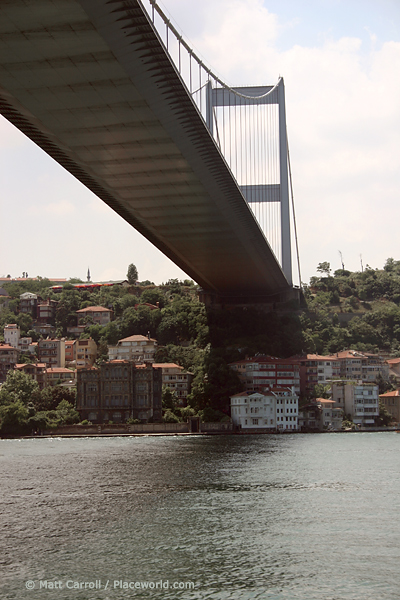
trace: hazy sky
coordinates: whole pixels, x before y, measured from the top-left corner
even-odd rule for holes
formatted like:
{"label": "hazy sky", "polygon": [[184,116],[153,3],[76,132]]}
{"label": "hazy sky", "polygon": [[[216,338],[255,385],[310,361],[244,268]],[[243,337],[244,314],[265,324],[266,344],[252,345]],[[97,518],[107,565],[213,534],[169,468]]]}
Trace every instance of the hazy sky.
{"label": "hazy sky", "polygon": [[[211,0],[162,0],[161,6],[210,67],[231,85],[273,85],[281,74],[285,80],[287,120],[293,177],[302,274],[302,280],[307,283],[319,262],[329,261],[333,269],[340,268],[340,250],[347,269],[360,270],[360,254],[363,264],[381,268],[388,257],[400,258],[398,227],[400,212],[400,0]],[[0,275],[21,276],[24,270],[33,276],[85,278],[89,266],[94,281],[125,278],[129,262],[137,265],[140,280],[149,279],[158,283],[174,277],[185,278],[184,274],[130,226],[4,119],[0,118]]]}

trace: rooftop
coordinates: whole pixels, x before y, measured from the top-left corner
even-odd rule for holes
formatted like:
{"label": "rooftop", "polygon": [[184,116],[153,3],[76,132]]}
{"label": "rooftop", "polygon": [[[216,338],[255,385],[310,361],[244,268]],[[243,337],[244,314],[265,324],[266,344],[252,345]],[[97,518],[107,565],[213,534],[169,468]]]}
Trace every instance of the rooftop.
{"label": "rooftop", "polygon": [[77,313],[92,312],[113,312],[109,309],[101,306],[92,306],[82,309],[76,311]]}
{"label": "rooftop", "polygon": [[118,343],[128,341],[151,341],[156,342],[156,340],[152,338],[146,337],[148,336],[138,335],[133,335],[122,339],[120,339]]}

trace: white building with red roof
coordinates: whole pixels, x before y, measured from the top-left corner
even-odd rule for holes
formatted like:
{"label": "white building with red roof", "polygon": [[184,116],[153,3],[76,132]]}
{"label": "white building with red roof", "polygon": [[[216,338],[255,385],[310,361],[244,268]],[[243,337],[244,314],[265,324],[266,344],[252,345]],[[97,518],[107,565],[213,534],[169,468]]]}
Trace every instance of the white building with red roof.
{"label": "white building with red roof", "polygon": [[242,430],[265,432],[284,431],[298,431],[298,397],[293,388],[281,386],[276,386],[271,388],[266,388],[264,392],[255,392],[253,393],[243,392],[236,394],[231,397],[231,417],[235,426],[239,427]]}
{"label": "white building with red roof", "polygon": [[109,360],[128,360],[136,362],[153,361],[157,347],[157,341],[149,336],[137,335],[133,335],[119,340],[116,346],[108,346]]}

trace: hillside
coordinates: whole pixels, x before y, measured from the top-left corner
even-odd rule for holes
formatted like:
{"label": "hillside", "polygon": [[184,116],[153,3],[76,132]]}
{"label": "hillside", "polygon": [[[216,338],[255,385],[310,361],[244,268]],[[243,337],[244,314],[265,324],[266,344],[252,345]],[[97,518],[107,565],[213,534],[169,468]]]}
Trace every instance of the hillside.
{"label": "hillside", "polygon": [[55,324],[57,336],[67,336],[67,326],[76,324],[76,311],[89,306],[104,306],[114,311],[115,319],[105,327],[84,320],[79,323],[87,325],[81,337],[92,337],[99,346],[99,360],[107,359],[107,345],[116,343],[119,339],[135,334],[150,335],[158,340],[159,346],[157,362],[176,362],[194,373],[190,403],[198,410],[208,406],[226,411],[230,394],[240,390],[240,385],[236,376],[228,367],[228,363],[258,353],[284,357],[305,353],[329,354],[349,348],[372,352],[383,351],[394,356],[400,356],[400,262],[389,258],[382,270],[367,268],[361,272],[338,270],[331,274],[329,263],[320,263],[317,268],[318,275],[311,278],[309,285],[304,287],[304,302],[300,308],[291,304],[275,312],[266,312],[252,307],[240,308],[208,309],[197,300],[197,285],[190,281],[171,280],[159,287],[147,282],[131,285],[126,288],[116,285],[91,292],[74,289],[71,283],[65,285],[61,293],[49,292],[49,282],[45,279],[3,284],[11,299],[8,310],[0,311],[0,332],[6,323],[17,323],[21,328],[21,334],[37,339],[37,335],[32,329],[32,317],[18,312],[19,295],[27,291],[58,301]]}

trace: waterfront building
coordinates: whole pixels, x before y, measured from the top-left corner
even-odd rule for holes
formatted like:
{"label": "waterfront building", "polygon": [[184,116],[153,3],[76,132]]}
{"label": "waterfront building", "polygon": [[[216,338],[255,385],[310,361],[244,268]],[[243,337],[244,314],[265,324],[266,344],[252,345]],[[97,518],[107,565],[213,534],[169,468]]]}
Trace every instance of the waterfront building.
{"label": "waterfront building", "polygon": [[160,368],[162,372],[162,384],[168,387],[175,392],[182,405],[186,405],[187,397],[190,392],[193,374],[189,372],[185,371],[183,367],[173,363],[153,363],[153,368]]}
{"label": "waterfront building", "polygon": [[303,432],[321,432],[321,410],[319,406],[315,403],[309,403],[299,408],[298,425],[299,430]]}
{"label": "waterfront building", "polygon": [[322,398],[318,398],[313,401],[299,408],[299,431],[313,431],[317,432],[330,431],[340,431],[342,426],[343,418],[343,412],[341,408],[336,407],[334,401]]}
{"label": "waterfront building", "polygon": [[146,361],[153,361],[157,347],[157,341],[149,336],[137,335],[133,335],[119,340],[116,346],[108,346],[109,356],[109,360],[130,360],[139,363]]}
{"label": "waterfront building", "polygon": [[129,419],[137,419],[144,423],[150,420],[160,421],[162,416],[162,371],[149,363],[137,365],[133,361],[117,360],[103,362],[100,366],[77,370],[77,408],[82,419],[87,419],[93,423],[116,422],[124,422]]}
{"label": "waterfront building", "polygon": [[345,416],[349,415],[353,422],[358,425],[363,427],[374,426],[375,420],[379,415],[379,388],[377,384],[343,380],[332,383],[332,399],[335,403],[335,407],[343,409]]}
{"label": "waterfront building", "polygon": [[76,311],[78,319],[86,318],[89,322],[91,321],[95,324],[106,326],[112,319],[113,311],[107,308],[100,306],[92,306]]}
{"label": "waterfront building", "polygon": [[265,388],[265,392],[252,392],[254,393],[243,392],[236,394],[231,397],[231,417],[235,426],[238,426],[242,430],[273,432],[276,431],[296,431],[298,428],[298,397],[293,388],[281,386],[279,387]]}
{"label": "waterfront building", "polygon": [[230,363],[230,368],[236,372],[247,392],[262,392],[267,388],[283,386],[294,388],[296,394],[300,394],[300,378],[298,361],[294,359],[284,359],[268,356],[260,356],[262,355]]}
{"label": "waterfront building", "polygon": [[313,403],[317,405],[320,410],[320,425],[321,431],[326,430],[336,431],[340,430],[342,426],[343,416],[343,410],[335,405],[335,401],[330,399],[321,398],[317,398]]}
{"label": "waterfront building", "polygon": [[391,414],[395,423],[400,424],[400,394],[399,390],[395,390],[380,395],[379,398],[382,403],[385,407],[387,411]]}
{"label": "waterfront building", "polygon": [[51,339],[47,339],[39,340],[37,348],[38,348],[38,361],[46,364],[47,368],[54,367],[65,367],[65,339],[60,339],[55,338]]}
{"label": "waterfront building", "polygon": [[5,382],[7,375],[8,371],[14,369],[15,364],[18,364],[19,350],[8,344],[0,344],[0,383]]}

